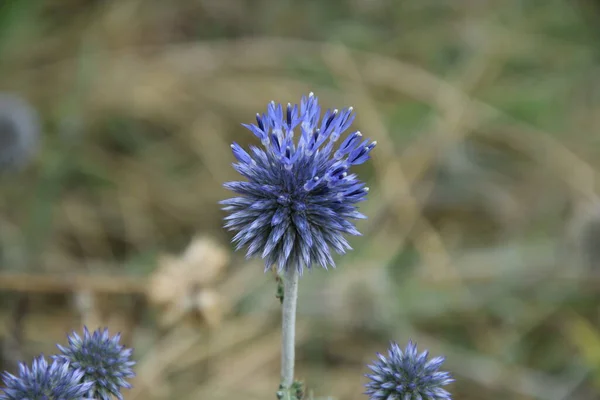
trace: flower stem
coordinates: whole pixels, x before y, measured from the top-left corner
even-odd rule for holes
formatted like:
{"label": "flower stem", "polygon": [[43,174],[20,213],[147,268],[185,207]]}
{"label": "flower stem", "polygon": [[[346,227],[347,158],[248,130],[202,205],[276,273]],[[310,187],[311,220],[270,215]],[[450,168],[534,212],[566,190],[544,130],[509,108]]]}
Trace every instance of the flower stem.
{"label": "flower stem", "polygon": [[296,313],[298,292],[299,274],[296,266],[291,266],[284,271],[284,288],[282,312],[282,343],[281,366],[281,385],[286,389],[291,387],[294,381],[295,347],[295,331]]}

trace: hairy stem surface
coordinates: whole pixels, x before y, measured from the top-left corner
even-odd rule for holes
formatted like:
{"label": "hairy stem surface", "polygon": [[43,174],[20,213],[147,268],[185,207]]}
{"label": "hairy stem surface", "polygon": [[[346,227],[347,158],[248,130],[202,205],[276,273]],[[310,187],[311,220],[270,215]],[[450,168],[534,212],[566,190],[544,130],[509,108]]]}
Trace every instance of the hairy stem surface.
{"label": "hairy stem surface", "polygon": [[284,287],[282,311],[282,338],[281,383],[284,388],[290,388],[293,383],[294,379],[295,349],[295,328],[298,291],[299,275],[296,266],[289,266],[284,273]]}

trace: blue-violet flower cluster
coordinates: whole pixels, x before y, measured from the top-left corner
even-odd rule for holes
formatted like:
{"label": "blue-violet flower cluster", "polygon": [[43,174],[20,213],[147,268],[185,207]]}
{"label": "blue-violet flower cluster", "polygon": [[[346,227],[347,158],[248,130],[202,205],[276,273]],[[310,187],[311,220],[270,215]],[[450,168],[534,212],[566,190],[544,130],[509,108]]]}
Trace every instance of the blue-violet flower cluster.
{"label": "blue-violet flower cluster", "polygon": [[84,380],[94,383],[93,384],[91,397],[102,400],[109,400],[114,396],[120,400],[122,400],[121,388],[131,388],[131,384],[126,380],[134,376],[132,368],[135,362],[131,361],[132,350],[120,345],[120,333],[110,338],[108,330],[96,330],[92,334],[84,327],[83,337],[74,332],[68,337],[69,346],[56,345],[62,353],[52,358],[71,364],[74,368],[81,369],[84,373]]}
{"label": "blue-violet flower cluster", "polygon": [[366,375],[370,380],[366,385],[366,394],[373,400],[450,400],[452,395],[442,387],[454,381],[450,374],[439,370],[444,361],[444,357],[438,357],[428,360],[428,351],[418,354],[416,346],[411,340],[404,351],[395,343],[391,343],[387,357],[381,354],[377,354],[378,360],[368,367],[374,372]]}
{"label": "blue-violet flower cluster", "polygon": [[237,232],[233,240],[238,249],[247,247],[247,257],[259,255],[265,260],[265,271],[275,264],[280,271],[294,266],[301,273],[315,264],[324,268],[335,266],[330,249],[342,254],[351,248],[343,234],[361,235],[350,220],[367,218],[357,211],[357,203],[366,199],[368,189],[358,176],[349,171],[352,166],[362,164],[369,159],[369,154],[377,143],[362,139],[361,133],[357,131],[350,133],[336,148],[336,143],[353,122],[355,115],[351,107],[340,110],[327,110],[322,117],[318,99],[312,93],[307,97],[303,97],[299,106],[289,104],[285,107],[272,101],[263,115],[257,114],[255,125],[244,124],[261,142],[264,148],[250,146],[249,153],[236,143],[232,145],[233,153],[238,161],[233,167],[248,181],[227,182],[224,186],[240,196],[220,202],[230,214],[226,218],[225,227]]}
{"label": "blue-violet flower cluster", "polygon": [[85,397],[92,386],[92,382],[86,382],[82,380],[84,372],[82,370],[73,368],[67,363],[63,363],[56,360],[49,365],[43,355],[34,359],[31,368],[22,363],[19,366],[19,372],[17,377],[5,371],[2,375],[5,387],[0,395],[0,399],[5,400],[79,400]]}
{"label": "blue-violet flower cluster", "polygon": [[85,327],[83,337],[75,333],[69,336],[69,346],[58,346],[62,354],[52,356],[52,364],[48,363],[43,355],[33,360],[31,368],[20,363],[18,377],[7,372],[2,374],[5,387],[0,390],[0,400],[79,400],[84,399],[109,400],[115,397],[122,400],[121,388],[131,388],[127,379],[134,376],[132,368],[135,363],[131,360],[132,350],[119,345],[120,335],[110,337],[107,330],[98,330],[91,334]]}

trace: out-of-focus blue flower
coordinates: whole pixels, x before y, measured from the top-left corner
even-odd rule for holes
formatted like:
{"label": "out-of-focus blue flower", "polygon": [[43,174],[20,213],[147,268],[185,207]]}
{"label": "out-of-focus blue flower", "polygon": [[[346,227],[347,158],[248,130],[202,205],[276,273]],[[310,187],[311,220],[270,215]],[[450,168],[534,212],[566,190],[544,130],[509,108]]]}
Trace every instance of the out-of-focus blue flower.
{"label": "out-of-focus blue flower", "polygon": [[19,377],[6,372],[2,374],[5,387],[0,395],[0,400],[79,400],[85,397],[92,386],[92,382],[82,382],[84,371],[73,368],[67,363],[60,362],[56,360],[49,365],[43,355],[33,360],[31,368],[24,364],[19,364]]}
{"label": "out-of-focus blue flower", "polygon": [[373,400],[450,400],[452,395],[442,387],[454,381],[448,372],[438,371],[444,361],[444,357],[438,357],[428,360],[428,351],[418,354],[416,345],[410,340],[404,352],[396,343],[391,343],[387,357],[381,354],[377,354],[378,359],[373,364],[368,366],[373,373],[365,375],[371,380],[366,384],[366,394]]}
{"label": "out-of-focus blue flower", "polygon": [[233,239],[238,248],[247,247],[247,257],[259,255],[265,260],[265,271],[275,264],[280,271],[289,267],[296,267],[301,274],[304,268],[310,268],[314,264],[324,267],[335,266],[330,249],[334,249],[340,255],[351,248],[343,234],[360,235],[351,220],[366,217],[357,211],[356,203],[365,200],[368,190],[355,174],[350,173],[350,167],[366,162],[376,143],[363,139],[360,132],[351,132],[339,145],[335,144],[354,121],[355,115],[352,108],[326,111],[322,118],[318,99],[312,93],[307,97],[303,97],[299,106],[288,104],[286,108],[271,101],[265,114],[256,114],[257,125],[244,124],[261,142],[264,148],[250,146],[250,153],[235,143],[231,146],[238,162],[233,166],[247,181],[226,182],[225,187],[241,196],[222,201],[224,209],[230,213],[226,218],[225,228],[238,232]]}
{"label": "out-of-focus blue flower", "polygon": [[15,95],[6,93],[0,93],[0,171],[15,171],[21,169],[31,161],[38,149],[38,145],[41,127],[37,111],[28,103],[23,99]]}
{"label": "out-of-focus blue flower", "polygon": [[52,357],[57,360],[68,362],[71,366],[83,370],[83,380],[92,383],[91,396],[96,399],[109,400],[114,396],[122,400],[121,388],[131,388],[131,384],[126,380],[134,376],[132,368],[135,362],[131,360],[132,350],[119,344],[120,334],[110,337],[107,329],[102,330],[98,329],[91,334],[85,326],[83,337],[74,332],[68,337],[69,346],[56,345],[62,353]]}

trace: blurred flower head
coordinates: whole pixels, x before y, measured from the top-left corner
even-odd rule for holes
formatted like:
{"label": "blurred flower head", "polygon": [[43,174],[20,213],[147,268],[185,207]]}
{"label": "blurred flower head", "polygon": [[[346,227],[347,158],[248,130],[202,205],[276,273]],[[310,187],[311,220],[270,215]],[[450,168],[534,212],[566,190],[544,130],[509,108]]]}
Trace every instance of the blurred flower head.
{"label": "blurred flower head", "polygon": [[52,357],[56,360],[69,363],[71,367],[83,370],[83,379],[88,382],[92,382],[92,398],[103,400],[110,400],[114,396],[122,400],[121,388],[132,388],[127,379],[134,376],[132,368],[135,362],[131,361],[132,350],[119,344],[120,334],[110,337],[107,329],[103,330],[98,329],[91,334],[85,326],[83,336],[73,332],[68,338],[69,346],[56,345],[62,354]]}
{"label": "blurred flower head", "polygon": [[31,368],[24,364],[20,364],[18,377],[6,372],[2,375],[5,386],[0,394],[0,400],[79,400],[87,395],[92,386],[92,382],[81,382],[84,375],[82,370],[73,368],[67,363],[60,362],[56,360],[49,365],[43,355],[34,359]]}
{"label": "blurred flower head", "polygon": [[351,133],[336,147],[336,143],[353,122],[355,115],[352,108],[326,111],[322,118],[318,99],[312,93],[307,97],[303,97],[299,106],[288,104],[285,108],[280,104],[270,103],[265,114],[256,114],[257,125],[243,124],[262,142],[263,149],[251,145],[249,153],[236,143],[231,146],[238,162],[233,166],[247,181],[226,182],[225,187],[241,196],[222,201],[225,210],[231,214],[226,217],[225,227],[237,232],[233,240],[238,249],[247,246],[247,257],[259,255],[265,260],[265,271],[275,264],[279,271],[292,266],[301,272],[315,264],[324,268],[335,266],[330,249],[342,254],[351,248],[343,234],[360,235],[351,220],[366,217],[357,211],[357,203],[366,199],[368,189],[358,176],[349,171],[352,166],[361,164],[368,160],[370,152],[377,144],[364,139],[359,131]]}
{"label": "blurred flower head", "polygon": [[417,354],[417,346],[410,340],[404,352],[396,343],[391,343],[387,357],[381,354],[377,354],[378,359],[373,364],[368,366],[374,373],[365,375],[371,380],[366,385],[366,394],[373,400],[450,400],[452,395],[442,387],[454,381],[448,372],[438,371],[444,361],[444,357],[438,357],[428,360],[428,351]]}
{"label": "blurred flower head", "polygon": [[208,237],[195,237],[182,256],[177,257],[168,255],[160,257],[159,265],[150,278],[147,293],[150,302],[162,308],[161,321],[163,325],[172,325],[186,316],[197,316],[209,326],[215,326],[220,323],[222,316],[223,299],[213,287],[229,261],[229,254],[223,247]]}
{"label": "blurred flower head", "polygon": [[588,199],[589,198],[577,199],[571,200],[569,211],[568,220],[566,224],[566,237],[570,252],[570,257],[569,270],[578,269],[578,273],[596,275],[600,273],[600,199],[596,198]]}
{"label": "blurred flower head", "polygon": [[35,154],[37,150],[40,132],[41,128],[38,115],[35,109],[23,99],[14,95],[5,93],[0,93],[0,171],[6,171],[19,170],[29,163]]}

